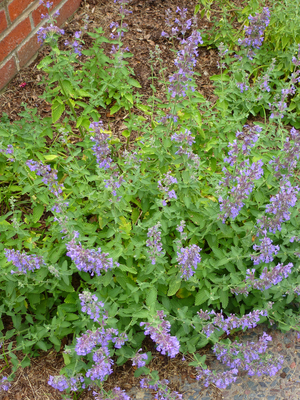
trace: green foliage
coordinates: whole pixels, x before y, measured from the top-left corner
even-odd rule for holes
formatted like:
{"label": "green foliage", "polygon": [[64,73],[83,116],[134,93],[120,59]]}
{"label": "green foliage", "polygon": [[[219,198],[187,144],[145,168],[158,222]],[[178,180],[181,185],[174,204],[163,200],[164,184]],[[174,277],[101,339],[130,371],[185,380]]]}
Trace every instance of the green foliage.
{"label": "green foliage", "polygon": [[[249,61],[242,49],[237,60],[230,50],[223,59],[227,66],[211,79],[215,84],[218,101],[213,105],[199,93],[188,88],[186,98],[174,98],[167,90],[165,102],[155,96],[155,86],[147,105],[139,102],[140,95],[134,91],[139,85],[119,51],[110,59],[101,48],[102,43],[122,44],[118,41],[105,39],[100,28],[89,34],[94,40],[93,46],[82,53],[89,58],[77,71],[73,65],[79,62],[75,55],[54,46],[52,52],[39,65],[50,77],[43,97],[52,104],[52,118],[36,118],[36,110],[24,109],[21,120],[11,124],[5,114],[0,124],[1,147],[0,158],[1,183],[0,252],[0,316],[11,316],[13,328],[5,333],[4,340],[16,336],[17,346],[27,355],[38,354],[38,350],[60,349],[62,338],[73,333],[73,342],[64,356],[65,364],[64,372],[71,375],[86,370],[92,361],[90,356],[86,364],[74,352],[75,337],[98,325],[81,313],[79,294],[87,289],[104,302],[108,313],[107,325],[127,334],[129,341],[120,349],[111,349],[111,356],[116,355],[116,364],[124,364],[141,346],[144,336],[139,323],[152,320],[158,309],[166,312],[172,325],[171,334],[179,338],[181,353],[194,352],[207,344],[218,342],[223,331],[216,332],[208,338],[202,331],[205,324],[196,314],[201,309],[242,316],[255,310],[270,309],[270,302],[274,303],[269,315],[283,331],[297,325],[298,313],[294,306],[295,288],[300,285],[297,244],[289,241],[300,230],[299,201],[294,208],[291,218],[284,223],[281,231],[271,235],[274,244],[281,250],[267,268],[272,268],[279,263],[294,263],[293,271],[286,279],[264,291],[249,289],[249,295],[235,294],[234,290],[246,287],[245,278],[248,270],[253,268],[252,256],[257,230],[257,222],[265,213],[266,207],[279,190],[281,180],[276,176],[270,160],[284,157],[283,149],[289,134],[283,123],[299,128],[299,89],[289,101],[289,108],[283,119],[269,119],[272,104],[283,89],[290,88],[291,59],[296,53],[295,47],[287,41],[285,45],[276,42],[272,51],[271,34],[254,59]],[[220,182],[224,175],[224,159],[228,154],[228,144],[233,142],[250,116],[261,116],[255,124],[262,128],[259,140],[247,156],[250,162],[262,161],[264,174],[255,184],[238,216],[223,223],[218,198],[229,196],[231,192],[221,188]],[[112,162],[124,180],[115,197],[107,182],[116,170],[99,168],[94,152],[90,123],[99,119],[98,107],[108,107],[112,115],[122,108],[129,112],[123,133],[126,145],[106,129]],[[74,230],[79,232],[80,241],[85,249],[100,248],[120,265],[94,276],[78,269],[66,252]],[[187,280],[183,279],[178,260],[180,234],[176,227],[185,220],[183,248],[195,244],[201,247],[201,260],[193,276]],[[69,202],[60,215],[54,208],[58,201],[42,178],[25,165],[28,160],[39,161],[57,171],[57,181],[64,186],[60,199]],[[7,247],[44,257],[45,264],[41,269],[23,274],[14,272],[3,253]],[[146,244],[148,229],[160,222],[163,251],[152,264]],[[179,143],[171,139],[174,133],[182,133],[189,130],[195,139],[192,148],[193,154],[199,158],[199,165],[186,154],[178,152]],[[177,196],[163,206],[164,196],[158,185],[168,171],[176,180],[174,187]],[[253,1],[246,8],[238,11],[238,18],[247,18],[249,13],[257,10],[257,3]],[[81,131],[81,138],[74,144],[71,120]],[[237,39],[229,32],[222,38],[228,48]],[[262,77],[269,75],[270,91],[261,91]],[[20,364],[12,355],[12,348],[7,348],[3,357],[9,354],[15,371]],[[260,276],[265,266],[264,262],[256,267],[256,275]],[[207,14],[212,3],[201,1]],[[196,357],[196,364],[204,366],[205,358]],[[290,179],[294,185],[298,179],[298,172]],[[135,375],[150,372],[146,366]],[[237,162],[245,163],[247,158],[240,155]],[[13,145],[13,156],[4,150]],[[145,116],[135,114],[134,104]],[[241,92],[240,83],[247,85],[248,89]],[[168,86],[162,72],[161,84]],[[131,140],[131,132],[136,132],[136,141]],[[211,43],[218,43],[220,38],[216,35]],[[167,119],[169,110],[175,118]],[[27,365],[28,358],[24,358],[21,365]],[[224,26],[229,10],[223,17]],[[272,61],[278,52],[279,60]],[[239,172],[228,167],[232,174]],[[132,55],[124,52],[124,58]]]}

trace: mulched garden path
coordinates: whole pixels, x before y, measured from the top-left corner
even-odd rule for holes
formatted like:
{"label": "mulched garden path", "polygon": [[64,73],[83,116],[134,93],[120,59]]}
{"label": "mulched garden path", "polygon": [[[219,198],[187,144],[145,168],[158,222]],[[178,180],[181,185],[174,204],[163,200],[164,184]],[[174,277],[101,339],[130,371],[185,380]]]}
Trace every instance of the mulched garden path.
{"label": "mulched garden path", "polygon": [[[185,362],[179,354],[175,359],[170,359],[155,351],[155,347],[151,340],[145,339],[144,349],[153,351],[153,359],[149,368],[159,371],[160,379],[169,379],[171,389],[182,393],[185,400],[197,399],[208,400],[230,399],[235,400],[264,398],[268,400],[283,399],[300,400],[300,368],[299,355],[300,342],[292,331],[285,334],[265,326],[260,326],[247,332],[235,334],[243,341],[257,339],[264,329],[272,333],[273,341],[269,350],[275,354],[282,354],[285,358],[284,369],[274,378],[251,378],[241,372],[236,383],[226,390],[220,390],[213,386],[206,388],[197,382],[194,368],[187,365],[193,357],[187,355]],[[192,16],[197,0],[133,0],[128,7],[133,12],[125,19],[130,28],[123,41],[124,45],[128,46],[134,57],[127,59],[142,87],[139,91],[145,101],[152,93],[149,79],[151,71],[149,65],[150,53],[157,44],[162,52],[163,67],[167,68],[166,77],[176,70],[173,63],[174,57],[169,41],[161,36],[161,31],[165,29],[165,10],[170,9],[175,13],[177,7],[188,9],[188,17]],[[62,354],[63,346],[58,354],[53,350],[46,352],[40,352],[40,357],[31,359],[31,366],[19,370],[9,392],[0,392],[0,400],[61,400],[61,394],[47,384],[50,375],[58,375],[60,370],[64,366]],[[44,92],[44,85],[39,85],[44,74],[37,66],[43,57],[49,54],[50,49],[47,45],[40,49],[38,56],[31,65],[21,71],[10,83],[0,97],[0,118],[3,112],[7,113],[11,122],[21,119],[18,115],[23,109],[22,102],[26,102],[29,108],[37,108],[37,115],[43,118],[51,115],[51,105],[39,97]],[[110,35],[109,25],[113,21],[120,21],[118,14],[119,7],[111,0],[83,0],[80,8],[69,22],[64,24],[65,34],[60,40],[60,47],[64,47],[63,42],[84,24],[84,15],[88,15],[90,21],[88,32],[100,26],[104,29],[106,37]],[[210,76],[218,73],[217,63],[218,54],[216,49],[200,48],[198,60],[195,70],[202,75],[197,78],[198,90],[211,102],[215,101],[214,90]],[[139,379],[134,377],[134,367],[128,362],[121,367],[116,367],[114,372],[105,383],[104,387],[108,390],[116,386],[126,390],[133,399],[149,399],[154,397],[150,392],[139,389]],[[108,109],[99,110],[105,127],[109,123],[114,135],[119,136],[123,128],[123,120],[127,115],[121,110],[111,117]],[[200,350],[199,354],[207,354],[208,366],[220,370],[224,367],[217,364],[208,346]],[[198,14],[198,26],[203,31],[211,28],[212,23]],[[91,392],[85,391],[78,399],[93,399]],[[91,45],[93,39],[84,34],[85,49]],[[6,329],[12,329],[10,318],[4,321]],[[220,17],[219,9],[216,5],[214,15]],[[0,359],[0,370],[5,366]],[[74,127],[73,133],[75,137],[78,132]],[[17,353],[18,358],[22,359],[22,353]],[[8,368],[4,374],[10,374]],[[163,92],[156,95],[163,97]],[[25,87],[19,87],[25,82]],[[236,0],[237,5],[242,3]]]}

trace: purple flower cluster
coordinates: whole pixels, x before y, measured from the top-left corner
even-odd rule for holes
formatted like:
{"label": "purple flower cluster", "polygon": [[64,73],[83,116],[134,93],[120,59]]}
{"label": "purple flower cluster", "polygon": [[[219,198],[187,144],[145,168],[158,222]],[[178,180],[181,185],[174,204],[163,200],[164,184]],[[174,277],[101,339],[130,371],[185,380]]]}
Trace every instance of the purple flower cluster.
{"label": "purple flower cluster", "polygon": [[68,243],[66,245],[68,251],[67,254],[72,260],[75,264],[77,268],[81,271],[89,272],[92,276],[96,275],[101,276],[101,271],[107,271],[119,265],[118,263],[113,264],[113,259],[109,258],[109,254],[102,252],[101,248],[96,249],[83,249],[81,243],[76,244],[76,239],[74,236],[71,241]]}
{"label": "purple flower cluster", "polygon": [[255,289],[262,291],[266,290],[270,288],[274,285],[276,285],[281,282],[283,278],[287,278],[290,273],[293,267],[293,263],[289,263],[283,267],[283,264],[279,264],[273,268],[269,272],[266,266],[259,277],[259,279],[255,279],[255,274],[256,270],[254,269],[251,270],[247,269],[247,274],[245,280],[249,285],[249,287],[253,287]]}
{"label": "purple flower cluster", "polygon": [[248,90],[249,88],[250,87],[243,82],[240,83],[240,82],[235,83],[237,84],[238,88],[239,88],[241,93],[243,93],[243,92]]}
{"label": "purple flower cluster", "polygon": [[[1,149],[0,147],[0,153],[6,154],[8,155],[12,155],[14,154],[14,150],[13,145],[9,144],[6,149]],[[13,162],[15,158],[11,157],[7,159],[9,160],[7,161],[9,161]]]}
{"label": "purple flower cluster", "polygon": [[52,24],[51,24],[47,27],[41,27],[37,32],[38,42],[42,44],[46,39],[49,34],[51,35],[51,38],[53,38],[53,35],[56,34],[60,35],[64,35],[64,30],[57,27]]}
{"label": "purple flower cluster", "polygon": [[142,378],[140,381],[140,387],[146,389],[151,389],[156,391],[157,392],[155,395],[155,400],[183,400],[183,396],[177,392],[175,391],[170,392],[170,390],[168,387],[169,381],[165,379],[156,381],[156,383],[155,384],[151,384],[152,379],[150,378]]}
{"label": "purple flower cluster", "polygon": [[[6,249],[5,248],[4,253],[8,261],[13,263],[14,266],[18,268],[19,272],[25,274],[29,271],[34,271],[35,269],[39,269],[45,264],[42,258],[42,257],[34,255],[30,255],[23,252],[21,253],[18,249],[17,251],[13,249]],[[11,274],[16,273],[12,269]]]}
{"label": "purple flower cluster", "polygon": [[92,149],[96,157],[99,168],[108,169],[111,167],[112,160],[110,156],[111,152],[108,143],[110,139],[110,134],[105,133],[102,121],[97,122],[92,122],[89,127],[89,128],[95,132],[95,136],[90,138],[95,144]]}
{"label": "purple flower cluster", "polygon": [[8,391],[11,385],[11,384],[8,380],[8,378],[4,376],[0,380],[0,390]]}
{"label": "purple flower cluster", "polygon": [[169,81],[171,84],[169,88],[170,95],[174,98],[175,96],[184,97],[186,96],[186,92],[190,85],[193,92],[196,89],[191,84],[193,73],[193,69],[196,64],[196,58],[198,55],[198,51],[197,51],[199,43],[203,43],[200,32],[195,30],[191,33],[191,36],[186,39],[181,41],[181,45],[184,45],[183,49],[178,52],[177,57],[174,61],[175,65],[178,69],[176,73],[169,77]]}
{"label": "purple flower cluster", "polygon": [[200,319],[205,321],[210,319],[211,315],[215,315],[212,321],[203,328],[204,333],[208,338],[216,330],[222,330],[229,334],[231,330],[239,328],[245,329],[248,328],[250,329],[256,327],[258,322],[260,321],[260,316],[267,316],[267,310],[255,310],[245,315],[240,318],[233,314],[230,314],[229,317],[225,318],[221,311],[220,313],[217,313],[213,310],[209,312],[200,310],[201,311],[197,313]]}
{"label": "purple flower cluster", "polygon": [[170,39],[173,38],[177,37],[179,31],[184,36],[187,31],[193,27],[193,28],[197,28],[197,18],[195,17],[190,18],[192,19],[187,19],[187,8],[179,9],[181,8],[177,7],[176,12],[178,14],[179,18],[175,18],[175,19],[174,23],[178,26],[174,27],[171,21],[172,15],[170,8],[166,10],[166,18],[165,22],[167,27],[171,28],[171,35],[163,31],[161,34],[162,36]]}
{"label": "purple flower cluster", "polygon": [[26,163],[26,164],[30,170],[35,172],[37,176],[42,176],[42,180],[48,187],[51,193],[52,193],[57,197],[61,194],[64,187],[63,184],[59,184],[57,181],[57,170],[52,170],[50,166],[48,165],[44,165],[43,163],[34,161],[29,159]]}
{"label": "purple flower cluster", "polygon": [[152,324],[148,322],[141,322],[139,326],[146,326],[145,335],[150,335],[151,339],[158,345],[156,349],[164,355],[167,353],[170,358],[174,358],[179,352],[180,344],[176,336],[171,336],[169,333],[171,325],[168,321],[164,320],[165,315],[163,311],[157,311],[157,315],[159,319],[159,322],[157,319],[152,322]]}
{"label": "purple flower cluster", "polygon": [[111,393],[108,398],[106,393],[98,393],[94,391],[93,394],[95,400],[130,400],[130,398],[126,393],[126,392],[118,387],[114,387],[116,388],[113,388]]}
{"label": "purple flower cluster", "polygon": [[263,173],[263,168],[262,170],[263,162],[260,160],[256,162],[250,164],[248,159],[240,164],[241,169],[236,168],[236,176],[232,176],[232,182],[237,184],[231,188],[230,192],[230,196],[226,199],[221,196],[219,197],[220,207],[223,214],[223,222],[224,224],[227,217],[236,218],[244,205],[244,200],[248,198],[254,187],[254,182],[262,177]]}
{"label": "purple flower cluster", "polygon": [[248,371],[248,375],[253,376],[255,375],[260,376],[264,374],[271,376],[275,375],[282,367],[283,359],[282,355],[272,360],[268,357],[264,359],[260,356],[266,353],[269,341],[272,341],[272,337],[268,335],[264,332],[257,342],[240,343],[234,340],[230,345],[223,343],[216,343],[213,347],[213,351],[219,361],[232,369],[236,369],[240,368],[244,370]]}
{"label": "purple flower cluster", "polygon": [[[125,181],[122,176],[121,177],[117,171],[116,171],[112,173],[109,179],[104,179],[105,184],[105,188],[110,188],[112,191],[113,196],[116,197],[117,195],[117,188],[118,190],[121,186],[124,181],[125,183]],[[116,200],[119,201],[121,198],[121,196],[118,196]]]}
{"label": "purple flower cluster", "polygon": [[177,261],[181,270],[182,275],[180,276],[185,280],[187,280],[194,275],[195,271],[193,271],[197,269],[198,262],[199,264],[201,261],[200,251],[203,250],[198,246],[194,244],[193,244],[185,248],[183,246],[177,253]]}
{"label": "purple flower cluster", "polygon": [[269,232],[276,233],[277,230],[281,232],[281,224],[289,220],[290,220],[291,212],[288,210],[292,207],[294,207],[297,201],[297,195],[300,189],[298,186],[292,186],[290,182],[285,178],[281,178],[279,190],[277,194],[271,197],[270,202],[266,207],[266,212],[273,215],[269,216],[264,215],[262,218],[257,220],[257,221],[261,230],[268,230]]}
{"label": "purple flower cluster", "polygon": [[254,265],[257,265],[262,262],[267,263],[272,262],[275,254],[276,256],[280,248],[278,245],[272,245],[273,241],[265,235],[262,239],[260,239],[261,244],[259,245],[253,244],[253,249],[260,252],[259,254],[255,255],[251,255],[251,261],[252,259]]}
{"label": "purple flower cluster", "polygon": [[287,137],[284,145],[282,153],[283,157],[282,161],[280,156],[275,158],[269,162],[270,165],[274,165],[274,170],[277,172],[273,175],[278,178],[288,176],[293,176],[293,172],[297,166],[297,163],[300,157],[300,136],[299,131],[292,127],[290,133],[291,139]]}
{"label": "purple flower cluster", "polygon": [[124,8],[123,5],[123,4],[126,5],[132,0],[114,0],[115,3],[119,3],[120,4],[119,15],[123,18],[127,15],[131,14],[133,12],[131,11],[130,11]]}
{"label": "purple flower cluster", "polygon": [[270,13],[268,7],[264,7],[262,14],[256,13],[254,17],[251,15],[248,17],[249,21],[249,26],[244,27],[245,34],[245,38],[243,40],[241,39],[238,40],[238,43],[242,46],[249,48],[247,56],[252,60],[255,54],[253,49],[259,49],[263,43],[264,37],[264,32],[270,21]]}
{"label": "purple flower cluster", "polygon": [[208,369],[204,369],[201,367],[196,367],[197,372],[198,374],[196,377],[197,380],[201,380],[204,379],[204,386],[207,387],[212,384],[213,384],[220,389],[224,389],[232,383],[236,381],[238,372],[239,371],[235,368],[229,371],[214,373],[210,370]]}
{"label": "purple flower cluster", "polygon": [[239,155],[246,156],[250,154],[250,149],[254,146],[257,141],[262,128],[258,126],[250,127],[245,124],[243,132],[237,132],[235,137],[241,136],[241,142],[235,140],[227,146],[232,149],[228,152],[228,156],[223,159],[231,166],[235,166],[235,173],[231,174],[226,167],[223,167],[223,171],[225,176],[218,184],[230,188],[230,195],[225,199],[221,196],[219,196],[220,207],[223,215],[223,222],[224,224],[227,217],[236,218],[244,204],[244,200],[249,196],[253,189],[255,180],[260,179],[263,174],[263,170],[262,168],[263,162],[260,160],[251,164],[251,166],[248,159],[237,164],[237,162]]}
{"label": "purple flower cluster", "polygon": [[[119,334],[118,330],[113,328],[105,328],[105,320],[101,322],[102,326],[95,331],[88,330],[78,338],[76,338],[75,352],[80,356],[84,356],[92,352],[93,352],[92,357],[95,364],[87,371],[86,376],[92,380],[97,380],[104,381],[107,375],[110,375],[113,371],[112,369],[113,361],[110,357],[109,343],[112,342],[115,348],[120,348],[128,339],[125,333]],[[96,348],[99,344],[102,347]]]}
{"label": "purple flower cluster", "polygon": [[171,198],[177,199],[177,196],[174,190],[175,189],[170,190],[171,185],[177,183],[177,179],[175,177],[171,176],[171,172],[166,172],[168,173],[164,174],[164,177],[162,181],[160,179],[158,182],[158,188],[165,196],[163,202],[162,200],[162,205],[165,206],[167,205],[167,201],[170,201]]}
{"label": "purple flower cluster", "polygon": [[63,375],[54,376],[50,376],[49,379],[48,384],[54,388],[62,392],[63,391],[69,388],[70,388],[71,391],[76,391],[85,388],[84,381],[84,377],[80,374],[70,378],[67,378]]}
{"label": "purple flower cluster", "polygon": [[159,231],[160,223],[159,221],[157,224],[152,227],[148,229],[146,245],[149,248],[148,253],[150,256],[152,265],[156,265],[156,257],[163,254],[163,252],[161,240],[161,232]]}
{"label": "purple flower cluster", "polygon": [[101,323],[106,319],[108,318],[106,312],[103,312],[104,304],[103,302],[99,301],[96,295],[94,295],[87,291],[85,291],[81,294],[79,294],[79,298],[81,302],[81,311],[87,313],[93,321]]}
{"label": "purple flower cluster", "polygon": [[191,147],[194,142],[195,144],[195,139],[192,135],[192,134],[189,130],[185,129],[185,132],[177,133],[173,134],[171,138],[171,140],[181,144],[180,145],[177,150],[175,154],[178,155],[187,155],[189,159],[193,160],[199,167],[199,159],[198,155],[194,154],[192,151]]}
{"label": "purple flower cluster", "polygon": [[147,362],[148,357],[146,353],[142,353],[142,354],[139,352],[143,350],[141,349],[139,349],[135,355],[131,360],[132,360],[132,365],[137,367],[140,368],[146,365],[146,360]]}
{"label": "purple flower cluster", "polygon": [[71,43],[69,40],[65,40],[64,44],[66,45],[64,46],[71,46],[75,54],[76,54],[79,56],[83,55],[82,54],[81,52],[82,48],[82,43],[81,45],[79,41],[78,43],[78,39],[80,39],[82,34],[82,32],[80,31],[76,31],[73,36],[73,40]]}

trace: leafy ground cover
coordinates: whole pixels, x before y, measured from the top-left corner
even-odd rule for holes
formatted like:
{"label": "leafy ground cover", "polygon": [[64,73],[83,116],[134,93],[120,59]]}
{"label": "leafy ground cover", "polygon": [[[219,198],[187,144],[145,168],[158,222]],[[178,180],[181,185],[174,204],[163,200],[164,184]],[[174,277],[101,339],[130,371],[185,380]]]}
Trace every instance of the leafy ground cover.
{"label": "leafy ground cover", "polygon": [[[27,107],[12,121],[13,113],[3,113],[1,121],[1,252],[1,304],[3,339],[3,366],[2,389],[7,389],[20,367],[28,367],[32,355],[64,349],[61,373],[50,373],[48,385],[57,390],[59,396],[78,398],[85,387],[94,387],[88,395],[92,398],[127,398],[123,389],[114,389],[104,381],[120,386],[122,372],[114,379],[113,366],[134,372],[133,382],[157,392],[158,398],[182,398],[173,386],[168,388],[161,368],[155,368],[154,354],[161,354],[164,361],[168,356],[207,385],[211,384],[222,389],[235,380],[239,369],[251,375],[273,375],[281,369],[282,359],[268,356],[267,343],[272,339],[266,333],[255,343],[242,346],[238,340],[239,332],[262,322],[276,323],[281,330],[298,329],[297,297],[299,292],[298,263],[298,163],[300,142],[298,112],[299,48],[298,24],[289,29],[290,5],[276,3],[269,8],[255,2],[247,4],[219,3],[212,14],[210,2],[195,3],[186,10],[173,5],[172,10],[157,18],[162,27],[146,34],[129,36],[134,23],[126,9],[134,12],[141,6],[144,17],[162,4],[129,4],[122,0],[113,5],[120,17],[105,15],[104,30],[92,22],[83,12],[78,20],[82,25],[65,32],[52,25],[40,32],[40,40],[49,43],[35,73],[42,84],[42,104],[35,93],[31,100],[40,102],[38,110]],[[209,367],[203,348],[212,348],[218,360],[231,368],[224,375],[215,374]],[[146,40],[150,47],[148,65],[144,66],[143,46],[133,46],[140,61],[135,63],[125,38],[129,41]],[[216,60],[208,72],[200,56],[208,54]],[[187,369],[182,356],[195,357]],[[213,93],[200,93],[206,81]],[[205,18],[208,29],[201,31],[200,17]],[[272,28],[280,22],[280,36]],[[26,89],[28,82],[20,82],[20,90]],[[114,392],[105,395],[104,387]]]}

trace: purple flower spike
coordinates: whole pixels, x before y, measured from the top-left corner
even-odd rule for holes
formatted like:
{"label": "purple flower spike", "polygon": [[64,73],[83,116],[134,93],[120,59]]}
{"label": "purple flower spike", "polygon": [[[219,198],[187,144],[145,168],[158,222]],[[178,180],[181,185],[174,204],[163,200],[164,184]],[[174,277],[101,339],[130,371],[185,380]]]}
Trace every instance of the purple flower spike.
{"label": "purple flower spike", "polygon": [[139,352],[143,350],[141,349],[139,349],[137,353],[135,355],[131,360],[132,360],[132,365],[137,367],[140,368],[146,365],[146,361],[148,358],[147,354],[145,353],[140,354],[142,353]]}
{"label": "purple flower spike", "polygon": [[[19,272],[25,274],[29,271],[34,271],[35,269],[39,269],[45,264],[43,260],[40,256],[26,254],[25,252],[20,253],[19,249],[17,251],[13,249],[5,249],[4,251],[6,257],[8,261],[13,263],[14,266],[18,268]],[[11,274],[16,273],[12,269]]]}
{"label": "purple flower spike", "polygon": [[119,265],[118,263],[113,264],[113,259],[109,258],[109,254],[102,252],[101,248],[95,249],[83,249],[81,243],[76,244],[76,240],[73,236],[73,239],[68,243],[66,245],[68,251],[67,254],[72,260],[75,264],[77,268],[81,271],[89,272],[92,276],[96,275],[101,276],[101,271],[107,271]]}
{"label": "purple flower spike", "polygon": [[156,265],[156,257],[163,254],[163,252],[161,240],[161,232],[159,231],[160,223],[159,221],[157,224],[152,227],[148,229],[148,234],[147,232],[148,239],[146,242],[146,246],[149,248],[148,253],[150,256],[152,265]]}
{"label": "purple flower spike", "polygon": [[184,280],[187,280],[195,274],[195,270],[197,269],[197,265],[201,262],[201,258],[200,254],[199,254],[202,249],[198,246],[194,244],[184,248],[182,247],[177,253],[177,261],[181,269],[181,274],[182,272],[181,278],[184,278]]}
{"label": "purple flower spike", "polygon": [[157,320],[152,322],[154,325],[148,322],[141,322],[139,326],[146,326],[145,335],[150,335],[151,339],[158,345],[156,349],[164,355],[167,353],[169,357],[174,358],[179,352],[180,344],[176,336],[171,336],[169,333],[171,325],[170,325],[169,321],[164,320],[165,315],[163,311],[156,311],[159,319],[159,323]]}
{"label": "purple flower spike", "polygon": [[81,306],[82,306],[81,310],[82,312],[86,312],[90,317],[93,320],[100,323],[100,319],[101,317],[101,322],[108,318],[105,310],[104,309],[104,303],[98,300],[97,295],[92,295],[89,291],[85,291],[81,294],[79,294],[79,298],[81,301]]}

